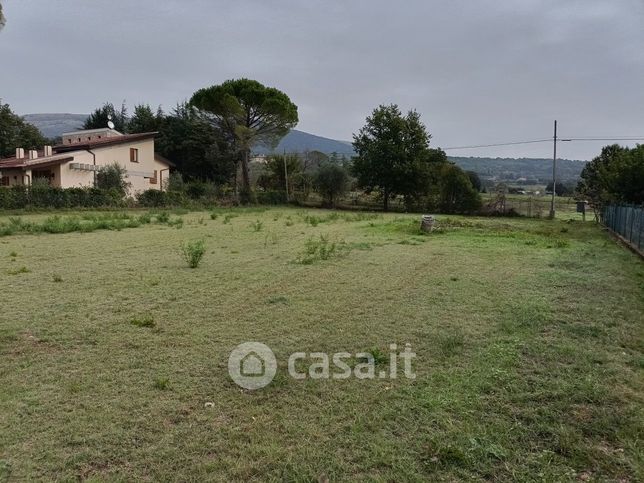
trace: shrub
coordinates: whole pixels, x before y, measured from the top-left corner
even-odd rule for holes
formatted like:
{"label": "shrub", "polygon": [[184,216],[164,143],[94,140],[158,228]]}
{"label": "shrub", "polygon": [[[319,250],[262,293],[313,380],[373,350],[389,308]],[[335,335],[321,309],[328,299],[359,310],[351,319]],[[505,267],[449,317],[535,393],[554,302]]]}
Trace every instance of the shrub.
{"label": "shrub", "polygon": [[262,230],[263,226],[263,222],[259,220],[257,220],[251,224],[253,231],[258,232]]}
{"label": "shrub", "polygon": [[179,217],[176,217],[178,218],[170,219],[167,223],[168,225],[176,228],[179,229],[183,227],[183,219]]}
{"label": "shrub", "polygon": [[316,190],[323,198],[326,206],[334,207],[337,199],[346,193],[349,183],[349,176],[346,170],[342,166],[335,164],[325,164],[319,168],[314,178],[314,185]]}
{"label": "shrub", "polygon": [[182,245],[182,252],[184,259],[190,268],[197,268],[203,257],[205,253],[205,244],[203,240],[195,240],[197,241],[187,242]]}
{"label": "shrub", "polygon": [[168,222],[170,218],[170,214],[168,212],[164,211],[159,213],[155,216],[157,217],[157,222],[162,223],[166,223]]}
{"label": "shrub", "polygon": [[477,211],[481,206],[481,199],[477,190],[473,187],[469,177],[462,169],[455,165],[447,164],[441,167],[439,174],[438,189],[439,193],[438,208],[445,213],[471,213]]}
{"label": "shrub", "polygon": [[144,191],[140,192],[136,195],[136,199],[139,205],[145,207],[164,207],[170,205],[167,193],[163,191],[154,189],[149,189]]}
{"label": "shrub", "polygon": [[115,162],[115,163],[102,167],[96,172],[95,184],[96,188],[106,191],[110,191],[120,196],[121,198],[126,195],[131,185],[125,179],[127,173],[126,169]]}
{"label": "shrub", "polygon": [[255,193],[257,203],[261,204],[276,205],[283,204],[287,202],[286,195],[286,191],[272,190],[267,191],[259,191]]}

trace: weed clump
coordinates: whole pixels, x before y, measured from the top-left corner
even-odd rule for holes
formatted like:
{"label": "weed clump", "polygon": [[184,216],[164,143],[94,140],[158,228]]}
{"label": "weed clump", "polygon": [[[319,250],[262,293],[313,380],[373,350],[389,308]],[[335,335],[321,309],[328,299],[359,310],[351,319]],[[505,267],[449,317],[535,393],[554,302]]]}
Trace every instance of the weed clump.
{"label": "weed clump", "polygon": [[153,317],[148,315],[140,318],[136,317],[131,319],[130,322],[133,325],[138,327],[151,328],[155,327],[156,325],[155,321],[154,321]]}
{"label": "weed clump", "polygon": [[284,296],[273,296],[268,299],[268,303],[271,304],[288,304],[288,298]]}
{"label": "weed clump", "polygon": [[339,243],[334,241],[330,241],[328,235],[320,235],[319,238],[310,238],[306,241],[304,251],[298,260],[299,263],[306,265],[312,264],[317,261],[322,261],[327,260],[339,254],[341,250],[347,248],[343,243]]}
{"label": "weed clump", "polygon": [[228,213],[224,216],[223,223],[225,224],[229,224],[233,218],[234,218],[238,215],[232,213]]}
{"label": "weed clump", "polygon": [[[38,234],[42,233],[57,234],[76,232],[87,233],[99,230],[115,230],[119,231],[126,228],[135,228],[152,222],[152,215],[147,213],[137,216],[126,213],[102,213],[100,214],[85,214],[81,216],[72,216],[62,217],[58,215],[48,217],[41,222],[27,222],[18,217],[12,217],[6,222],[0,222],[0,236],[8,236],[18,234]],[[157,215],[157,222],[162,223],[168,222],[170,216],[165,212]]]}
{"label": "weed clump", "polygon": [[181,248],[184,259],[190,268],[197,268],[201,261],[205,253],[205,243],[202,239],[190,242],[185,242]]}
{"label": "weed clump", "polygon": [[153,387],[158,390],[165,390],[169,389],[169,379],[165,377],[158,377],[154,380],[153,385]]}
{"label": "weed clump", "polygon": [[9,270],[7,273],[10,275],[16,275],[20,274],[29,273],[32,271],[27,268],[28,267],[22,266],[21,268],[17,269]]}

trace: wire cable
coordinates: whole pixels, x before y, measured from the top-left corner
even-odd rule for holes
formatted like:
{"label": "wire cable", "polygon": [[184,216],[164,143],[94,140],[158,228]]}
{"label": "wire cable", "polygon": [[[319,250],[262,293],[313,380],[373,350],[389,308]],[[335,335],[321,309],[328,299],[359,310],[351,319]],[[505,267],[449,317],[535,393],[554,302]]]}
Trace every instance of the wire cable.
{"label": "wire cable", "polygon": [[442,148],[443,150],[447,150],[468,149],[489,147],[504,146],[516,145],[537,143],[548,142],[552,141],[552,137],[548,139],[543,139],[523,141],[510,142],[489,144],[475,145],[461,146]]}
{"label": "wire cable", "polygon": [[[520,145],[547,142],[552,142],[553,138],[542,139],[510,142],[459,146],[440,148],[444,150],[454,150],[469,149],[493,147],[504,146]],[[644,141],[644,137],[567,137],[558,137],[558,140],[563,142],[570,141]]]}

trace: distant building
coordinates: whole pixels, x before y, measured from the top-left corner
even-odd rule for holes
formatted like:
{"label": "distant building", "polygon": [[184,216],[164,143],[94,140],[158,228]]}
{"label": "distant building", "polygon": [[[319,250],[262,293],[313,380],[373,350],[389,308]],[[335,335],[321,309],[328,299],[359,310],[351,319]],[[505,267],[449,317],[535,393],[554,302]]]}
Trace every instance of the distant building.
{"label": "distant building", "polygon": [[264,154],[255,154],[257,155],[253,155],[250,159],[250,162],[253,163],[266,164],[268,161],[268,156]]}
{"label": "distant building", "polygon": [[127,181],[131,184],[132,194],[149,189],[162,189],[164,180],[168,177],[171,162],[154,153],[154,142],[155,132],[134,134],[124,134],[109,128],[70,132],[62,134],[62,144],[55,146],[44,146],[42,150],[27,150],[17,147],[14,157],[0,159],[0,186],[29,185],[36,179],[45,180],[52,186],[63,188],[93,186],[96,172],[103,167],[116,163],[125,168]]}

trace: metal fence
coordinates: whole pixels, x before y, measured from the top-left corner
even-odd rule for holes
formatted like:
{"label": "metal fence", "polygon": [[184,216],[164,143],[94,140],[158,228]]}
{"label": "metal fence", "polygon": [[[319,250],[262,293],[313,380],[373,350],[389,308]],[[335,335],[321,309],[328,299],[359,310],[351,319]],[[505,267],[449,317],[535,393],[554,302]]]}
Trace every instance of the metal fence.
{"label": "metal fence", "polygon": [[644,207],[629,205],[608,205],[603,208],[602,217],[602,221],[604,225],[615,233],[619,235],[634,248],[638,250],[642,254],[644,245]]}

